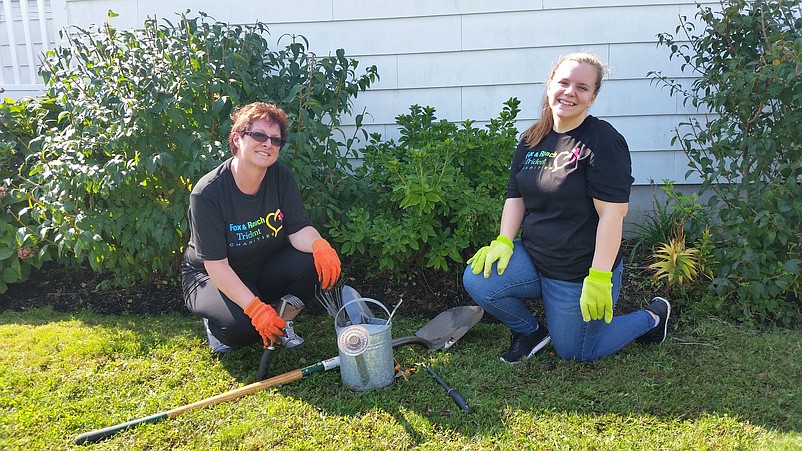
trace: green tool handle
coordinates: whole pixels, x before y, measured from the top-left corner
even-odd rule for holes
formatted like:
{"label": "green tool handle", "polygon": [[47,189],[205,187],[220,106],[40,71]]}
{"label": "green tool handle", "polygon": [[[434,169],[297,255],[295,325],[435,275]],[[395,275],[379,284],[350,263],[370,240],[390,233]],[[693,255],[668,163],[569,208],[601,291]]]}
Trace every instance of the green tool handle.
{"label": "green tool handle", "polygon": [[170,419],[188,411],[245,396],[261,390],[285,384],[302,379],[312,374],[333,369],[339,367],[339,357],[334,357],[303,368],[284,373],[274,377],[216,395],[191,404],[186,405],[156,414],[122,423],[105,428],[83,433],[76,437],[75,443],[79,445],[96,442],[109,437],[121,431],[146,423],[155,423],[166,419]]}
{"label": "green tool handle", "polygon": [[145,423],[156,423],[169,417],[167,412],[163,412],[153,415],[129,421],[105,428],[83,433],[77,436],[75,440],[75,444],[80,445],[86,443],[93,443],[111,436],[123,430]]}

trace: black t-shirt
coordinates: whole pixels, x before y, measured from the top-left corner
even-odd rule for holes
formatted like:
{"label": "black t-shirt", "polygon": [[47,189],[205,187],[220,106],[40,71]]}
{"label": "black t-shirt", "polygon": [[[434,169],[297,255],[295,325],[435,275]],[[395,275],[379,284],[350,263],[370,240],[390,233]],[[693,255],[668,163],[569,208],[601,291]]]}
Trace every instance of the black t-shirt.
{"label": "black t-shirt", "polygon": [[[630,188],[634,179],[631,174],[631,161],[626,141],[609,123],[589,115],[579,127],[565,133],[551,132],[533,148],[528,148],[523,141],[518,146],[512,163],[506,198],[522,198],[526,207],[522,228],[522,241],[538,270],[546,277],[559,280],[581,282],[592,264],[599,218],[593,204],[593,199],[614,203],[629,202]],[[620,250],[615,265],[621,260]]]}
{"label": "black t-shirt", "polygon": [[189,210],[190,240],[184,256],[184,275],[199,281],[207,278],[203,264],[204,260],[219,260],[227,258],[230,266],[244,280],[254,280],[258,273],[273,251],[286,244],[287,236],[311,225],[311,220],[303,204],[297,184],[290,170],[281,161],[269,166],[258,192],[252,195],[241,192],[237,186],[230,168],[232,159],[228,159],[199,180],[191,192]]}

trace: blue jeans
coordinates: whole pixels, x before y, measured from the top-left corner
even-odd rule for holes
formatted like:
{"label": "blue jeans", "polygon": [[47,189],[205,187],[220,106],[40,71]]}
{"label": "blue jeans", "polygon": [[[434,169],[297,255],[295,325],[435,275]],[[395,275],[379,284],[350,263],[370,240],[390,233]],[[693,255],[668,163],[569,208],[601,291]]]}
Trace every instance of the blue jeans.
{"label": "blue jeans", "polygon": [[[517,334],[529,334],[538,329],[538,322],[520,299],[543,299],[547,325],[554,348],[560,357],[567,360],[574,359],[584,362],[591,361],[617,352],[628,344],[654,327],[654,319],[647,311],[642,310],[619,316],[614,316],[609,324],[600,319],[583,322],[579,302],[583,283],[562,281],[543,277],[535,267],[520,240],[516,240],[512,257],[503,275],[499,276],[494,265],[489,278],[485,279],[482,272],[474,276],[469,265],[462,276],[465,289],[478,305]],[[613,284],[612,295],[614,308],[620,291],[623,267],[621,262],[613,271]]]}

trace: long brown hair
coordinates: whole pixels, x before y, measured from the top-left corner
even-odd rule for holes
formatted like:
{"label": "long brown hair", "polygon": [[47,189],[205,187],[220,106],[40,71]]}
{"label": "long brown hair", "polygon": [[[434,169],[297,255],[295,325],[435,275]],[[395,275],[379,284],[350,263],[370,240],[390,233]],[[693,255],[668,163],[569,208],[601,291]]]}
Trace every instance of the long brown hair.
{"label": "long brown hair", "polygon": [[546,93],[543,98],[540,118],[521,135],[521,139],[529,147],[533,147],[541,141],[552,129],[554,125],[554,121],[550,104],[548,98],[548,87],[551,83],[556,72],[562,63],[569,61],[573,61],[594,66],[597,70],[597,74],[594,93],[599,93],[603,78],[607,71],[607,67],[598,56],[587,53],[571,53],[562,56],[554,66],[546,83]]}

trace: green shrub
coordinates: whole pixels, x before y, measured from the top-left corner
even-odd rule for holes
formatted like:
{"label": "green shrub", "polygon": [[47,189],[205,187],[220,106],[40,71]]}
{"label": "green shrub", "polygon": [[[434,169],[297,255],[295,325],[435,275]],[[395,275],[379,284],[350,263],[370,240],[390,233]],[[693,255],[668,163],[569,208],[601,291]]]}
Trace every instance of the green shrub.
{"label": "green shrub", "polygon": [[668,34],[659,34],[659,42],[671,49],[672,57],[683,61],[683,67],[698,76],[689,90],[655,72],[653,76],[670,87],[672,94],[684,95],[685,101],[712,113],[702,121],[694,119],[680,125],[676,139],[689,157],[691,169],[702,177],[702,191],[711,194],[705,211],[710,214],[714,244],[713,255],[718,262],[710,289],[720,301],[716,306],[726,317],[790,325],[802,319],[800,296],[802,292],[802,235],[799,231],[802,220],[802,79],[802,7],[794,2],[732,0],[723,2],[720,12],[701,6],[696,17],[706,24],[700,34],[694,34],[696,26],[683,17],[677,31],[681,38]]}
{"label": "green shrub", "polygon": [[517,141],[517,131],[513,123],[519,111],[519,99],[510,98],[497,118],[492,119],[485,129],[476,128],[470,120],[458,124],[436,119],[434,108],[412,105],[409,114],[399,115],[396,120],[401,129],[400,140],[381,141],[380,135],[372,135],[370,144],[364,149],[364,161],[357,174],[364,193],[345,214],[345,221],[335,220],[330,223],[330,232],[345,255],[356,255],[371,263],[376,270],[388,270],[397,277],[415,273],[425,267],[444,271],[463,266],[469,254],[496,237],[509,173],[509,166]]}
{"label": "green shrub", "polygon": [[339,186],[349,168],[356,137],[343,137],[338,130],[341,115],[351,112],[351,99],[368,88],[377,76],[375,67],[369,67],[364,75],[356,75],[357,62],[347,58],[341,49],[333,57],[317,57],[306,50],[306,41],[296,36],[284,36],[289,42],[280,50],[269,50],[266,25],[241,26],[217,22],[202,13],[192,18],[182,14],[176,25],[166,20],[147,19],[142,29],[117,30],[107,23],[87,30],[75,27],[61,33],[66,43],[47,53],[41,73],[48,87],[47,96],[62,110],[56,123],[39,130],[35,143],[39,150],[26,155],[21,194],[30,204],[19,220],[37,226],[36,236],[55,244],[60,259],[87,263],[97,271],[112,271],[116,283],[125,284],[175,273],[186,241],[188,195],[194,181],[228,156],[227,139],[230,128],[230,112],[235,106],[257,100],[273,102],[286,110],[290,119],[290,140],[283,154],[306,194],[308,205],[321,223],[332,211],[332,197],[348,193]]}
{"label": "green shrub", "polygon": [[26,181],[26,175],[20,171],[25,165],[25,156],[38,151],[34,138],[45,123],[54,121],[59,113],[53,102],[40,104],[30,99],[24,99],[18,102],[7,98],[0,104],[0,293],[6,292],[9,284],[27,280],[33,268],[40,268],[42,264],[53,257],[52,244],[38,233],[37,225],[24,214],[29,205],[26,194],[20,188]]}

